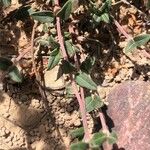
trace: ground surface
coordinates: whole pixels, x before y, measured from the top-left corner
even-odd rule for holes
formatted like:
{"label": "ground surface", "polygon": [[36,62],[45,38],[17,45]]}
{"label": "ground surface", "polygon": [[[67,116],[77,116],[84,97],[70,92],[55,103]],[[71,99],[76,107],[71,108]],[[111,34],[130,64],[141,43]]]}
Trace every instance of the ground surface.
{"label": "ground surface", "polygon": [[[0,90],[0,149],[5,150],[14,149],[19,150],[67,150],[71,140],[69,132],[71,130],[81,126],[81,120],[77,101],[71,98],[64,98],[64,79],[62,78],[56,81],[58,70],[58,66],[52,70],[47,72],[45,75],[45,80],[47,88],[47,93],[48,104],[42,101],[38,88],[33,79],[28,78],[20,85],[16,85],[9,83],[7,86],[7,92],[1,89]],[[99,59],[92,72],[92,76],[97,84],[101,84],[100,94],[102,99],[106,101],[107,99],[112,106],[117,99],[109,95],[116,93],[112,89],[120,84],[123,90],[130,89],[124,85],[123,82],[134,80],[135,85],[141,81],[146,82],[146,85],[149,84],[150,78],[150,60],[145,52],[144,48],[133,53],[129,53],[128,55],[123,55],[120,49],[123,48],[126,43],[125,38],[117,38],[120,48],[119,48],[115,47],[115,50],[109,51],[110,43],[109,34],[103,29],[100,34],[104,37],[94,36],[90,33],[90,38],[98,38],[102,43],[107,45],[106,48],[101,50]],[[32,22],[28,22],[24,23],[20,21],[13,23],[10,21],[6,24],[0,24],[0,56],[16,56],[20,51],[29,46],[32,27]],[[138,12],[138,9],[124,5],[119,8],[119,12],[117,16],[121,23],[128,33],[134,36],[135,35],[145,32],[149,32],[149,27],[147,27],[147,20],[143,20],[143,19]],[[17,8],[19,4],[14,0],[12,6],[0,14],[3,18],[5,12],[5,16]],[[123,111],[126,100],[126,96],[123,101],[120,94],[119,97],[119,102],[116,109],[121,112]],[[99,125],[97,121],[93,121],[92,116],[88,115],[88,120],[89,126],[91,133],[94,127]],[[83,50],[87,48],[100,49],[94,42],[89,40],[88,42],[89,46],[84,45],[84,41],[82,46]],[[124,128],[120,129],[120,125],[118,125],[118,133],[120,133],[119,137],[124,135]],[[121,142],[127,139],[122,139],[119,144],[119,149],[123,146],[128,146],[128,143]],[[24,61],[30,63],[28,60],[30,54],[26,55]],[[145,138],[150,136],[148,132],[144,130]],[[144,83],[140,86],[135,87],[137,93]],[[136,147],[128,148],[125,150],[136,150]],[[143,103],[143,109],[150,103]],[[82,24],[83,28],[86,23],[86,18]],[[142,150],[149,150],[149,144],[148,147]],[[112,33],[116,33],[117,31],[113,29]],[[149,111],[145,110],[147,114],[148,117]],[[144,126],[150,126],[146,120],[147,124]],[[143,111],[140,117],[143,118]],[[120,119],[120,120],[124,118],[124,114]],[[136,109],[135,113],[141,108]],[[113,115],[111,111],[109,116]],[[115,119],[115,115],[111,117]],[[117,112],[114,109],[114,114]],[[111,90],[113,93],[109,94]],[[129,121],[136,121],[131,119]],[[137,120],[141,122],[144,120]],[[142,130],[140,134],[143,134]],[[87,31],[89,31],[87,26]],[[143,138],[145,142],[144,136]]]}

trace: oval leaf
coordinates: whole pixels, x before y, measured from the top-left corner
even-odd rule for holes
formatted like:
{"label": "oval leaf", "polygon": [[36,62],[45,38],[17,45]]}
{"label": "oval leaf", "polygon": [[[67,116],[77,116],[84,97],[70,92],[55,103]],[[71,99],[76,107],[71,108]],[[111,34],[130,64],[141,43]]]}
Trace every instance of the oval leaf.
{"label": "oval leaf", "polygon": [[77,142],[79,143],[72,144],[70,148],[70,150],[88,150],[88,146],[89,147],[87,143],[81,142]]}
{"label": "oval leaf", "polygon": [[57,16],[64,20],[67,20],[69,17],[71,13],[72,9],[72,0],[68,0],[61,9],[61,10],[58,11]]}
{"label": "oval leaf", "polygon": [[90,141],[91,148],[92,147],[98,147],[102,145],[104,141],[108,140],[107,139],[107,135],[101,132],[97,133],[95,133]]}
{"label": "oval leaf", "polygon": [[22,82],[22,77],[17,67],[16,66],[12,66],[12,68],[10,69],[8,74],[11,79],[15,82],[20,82],[18,83]]}
{"label": "oval leaf", "polygon": [[12,66],[13,62],[12,64],[12,61],[6,58],[2,57],[0,57],[0,70],[5,71],[7,71],[10,66]]}
{"label": "oval leaf", "polygon": [[73,57],[76,51],[75,50],[72,43],[68,40],[64,42],[66,43],[65,44],[67,52],[70,57]]}
{"label": "oval leaf", "polygon": [[86,111],[89,112],[90,112],[96,109],[100,108],[105,104],[100,100],[99,96],[96,96],[93,98],[90,96],[85,98],[86,104]]}
{"label": "oval leaf", "polygon": [[97,85],[96,84],[86,73],[80,72],[80,73],[76,75],[75,80],[78,84],[79,85],[86,88],[93,90],[96,90],[97,89]]}
{"label": "oval leaf", "polygon": [[130,52],[138,47],[139,47],[146,44],[150,39],[150,34],[143,34],[145,35],[140,35],[133,38],[135,39],[131,39],[127,44],[127,45],[124,50],[126,52],[124,53]]}
{"label": "oval leaf", "polygon": [[74,138],[83,137],[84,135],[84,128],[82,127],[79,128],[74,130],[70,132],[71,137]]}
{"label": "oval leaf", "polygon": [[33,12],[30,14],[33,19],[43,23],[50,23],[54,21],[54,17],[52,12],[50,11],[36,11],[38,12]]}
{"label": "oval leaf", "polygon": [[61,58],[61,53],[60,55],[59,49],[55,49],[50,55],[48,63],[48,69],[46,70],[50,70],[54,68],[59,62]]}
{"label": "oval leaf", "polygon": [[117,135],[113,130],[108,138],[109,145],[110,144],[115,144],[118,138],[117,139]]}

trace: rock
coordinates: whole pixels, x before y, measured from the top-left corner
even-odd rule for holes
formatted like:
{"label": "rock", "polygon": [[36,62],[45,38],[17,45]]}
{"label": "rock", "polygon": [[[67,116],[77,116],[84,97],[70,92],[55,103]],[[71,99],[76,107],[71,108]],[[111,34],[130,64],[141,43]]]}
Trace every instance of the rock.
{"label": "rock", "polygon": [[108,96],[108,100],[109,104],[108,109],[108,114],[109,116],[112,120],[114,125],[113,130],[115,130],[118,136],[117,147],[119,148],[123,148],[126,150],[150,150],[150,118],[150,84],[149,82],[139,81],[131,81],[129,82],[125,82],[117,86],[113,89],[112,90]]}
{"label": "rock", "polygon": [[58,77],[60,73],[60,71],[59,66],[54,67],[52,70],[49,71],[46,71],[44,78],[45,76],[45,85],[48,89],[52,89],[57,90],[55,89],[60,89],[65,86],[64,84],[64,80],[62,76],[58,79]]}

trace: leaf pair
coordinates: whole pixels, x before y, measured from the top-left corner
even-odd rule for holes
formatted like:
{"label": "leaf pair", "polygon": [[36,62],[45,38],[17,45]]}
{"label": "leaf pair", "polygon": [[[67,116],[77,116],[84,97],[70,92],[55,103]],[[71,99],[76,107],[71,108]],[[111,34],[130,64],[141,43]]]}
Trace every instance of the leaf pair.
{"label": "leaf pair", "polygon": [[[117,136],[115,132],[110,133],[110,134],[108,137],[105,133],[101,132],[98,132],[94,134],[92,138],[89,142],[89,143],[80,142],[72,144],[70,148],[72,150],[88,150],[89,147],[93,149],[99,149],[106,140],[108,140],[109,144],[113,144],[116,143],[117,139]],[[79,130],[77,130],[72,133],[75,135],[79,135]]]}
{"label": "leaf pair", "polygon": [[116,143],[117,139],[117,136],[115,132],[113,130],[113,133],[112,131],[108,137],[105,133],[101,132],[95,133],[89,143],[91,148],[97,148],[101,146],[107,139],[109,143],[109,144],[113,144]]}
{"label": "leaf pair", "polygon": [[[29,10],[30,15],[33,19],[43,23],[51,23],[53,22],[55,17],[52,11],[47,11],[43,10],[45,11],[40,11],[34,12],[33,10]],[[64,20],[67,20],[69,17],[71,13],[72,9],[72,0],[68,0],[64,5],[58,12],[56,15],[57,16]],[[6,0],[4,0],[2,0],[4,1]],[[8,1],[10,0],[7,0]]]}

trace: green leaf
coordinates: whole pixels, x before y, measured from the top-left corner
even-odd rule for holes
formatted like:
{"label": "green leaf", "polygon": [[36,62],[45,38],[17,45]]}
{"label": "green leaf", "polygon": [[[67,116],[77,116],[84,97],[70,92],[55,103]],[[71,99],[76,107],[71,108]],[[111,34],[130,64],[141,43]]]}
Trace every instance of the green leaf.
{"label": "green leaf", "polygon": [[56,15],[57,16],[64,20],[67,20],[69,17],[71,13],[72,9],[72,0],[68,0],[61,9],[61,11],[60,9]]}
{"label": "green leaf", "polygon": [[54,68],[59,62],[61,58],[61,53],[60,55],[59,49],[55,49],[50,55],[48,63],[48,67],[47,70],[50,70]]}
{"label": "green leaf", "polygon": [[18,83],[22,82],[22,77],[17,67],[16,66],[12,66],[11,69],[10,69],[8,74],[11,79],[16,82],[20,82]]}
{"label": "green leaf", "polygon": [[86,61],[83,61],[80,67],[83,72],[89,73],[90,71],[90,70],[94,64],[95,62],[95,57],[90,57],[92,56],[88,57],[84,60]]}
{"label": "green leaf", "polygon": [[110,22],[109,15],[108,13],[103,13],[100,17],[101,21],[108,23]]}
{"label": "green leaf", "polygon": [[85,98],[86,104],[86,111],[89,112],[90,112],[96,109],[100,108],[105,104],[100,100],[99,96],[96,96],[93,98],[90,96]]}
{"label": "green leaf", "polygon": [[88,146],[89,147],[87,143],[81,142],[77,142],[79,143],[75,143],[71,145],[70,150],[88,150]]}
{"label": "green leaf", "polygon": [[13,65],[12,61],[6,58],[2,57],[0,57],[0,70],[5,71],[7,71],[9,67]]}
{"label": "green leaf", "polygon": [[69,98],[74,97],[74,92],[73,92],[71,84],[67,84],[65,88],[66,92],[66,97]]}
{"label": "green leaf", "polygon": [[98,147],[102,145],[104,141],[105,142],[107,138],[107,135],[101,132],[97,132],[99,133],[95,133],[90,141],[90,146],[96,148],[94,147]]}
{"label": "green leaf", "polygon": [[71,137],[74,138],[83,137],[84,135],[84,128],[82,127],[79,128],[74,130],[73,129],[70,133]]}
{"label": "green leaf", "polygon": [[34,12],[30,13],[30,14],[33,19],[43,23],[50,23],[54,21],[54,17],[52,12],[50,11],[36,11],[38,12]]}
{"label": "green leaf", "polygon": [[142,34],[144,35],[140,35],[133,38],[135,39],[131,39],[128,43],[124,50],[126,54],[127,53],[130,52],[138,47],[139,47],[146,44],[150,39],[150,34]]}
{"label": "green leaf", "polygon": [[55,49],[59,47],[59,45],[55,40],[53,36],[51,35],[48,40],[49,41],[49,45],[50,45],[52,49]]}
{"label": "green leaf", "polygon": [[109,145],[110,144],[115,144],[118,138],[117,139],[117,135],[113,130],[108,138]]}
{"label": "green leaf", "polygon": [[85,73],[81,72],[79,73],[75,76],[75,80],[78,84],[79,85],[86,88],[93,90],[97,90],[97,86],[96,83]]}
{"label": "green leaf", "polygon": [[7,6],[11,5],[11,0],[0,0],[0,5],[2,5],[6,7],[9,7]]}
{"label": "green leaf", "polygon": [[76,51],[75,50],[72,43],[68,40],[64,42],[66,43],[65,44],[67,52],[70,57],[73,57]]}
{"label": "green leaf", "polygon": [[61,67],[64,74],[68,74],[74,71],[76,71],[76,69],[73,64],[68,61],[64,60],[63,59]]}

